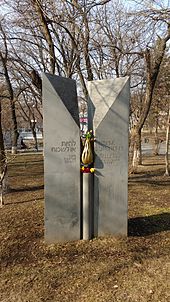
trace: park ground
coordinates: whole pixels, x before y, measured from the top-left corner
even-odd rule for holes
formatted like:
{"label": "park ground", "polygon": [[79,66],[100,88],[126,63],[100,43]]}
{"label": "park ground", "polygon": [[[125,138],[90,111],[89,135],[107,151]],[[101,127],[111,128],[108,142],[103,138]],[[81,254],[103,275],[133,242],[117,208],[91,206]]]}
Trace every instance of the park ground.
{"label": "park ground", "polygon": [[10,191],[5,197],[5,205],[0,211],[0,253],[1,261],[0,284],[0,302],[38,302],[42,301],[61,302],[149,302],[167,302],[169,290],[168,274],[169,248],[170,209],[168,207],[170,203],[170,178],[163,176],[165,170],[163,157],[149,157],[144,159],[143,166],[139,167],[138,173],[129,176],[129,222],[128,237],[111,237],[99,238],[88,241],[80,241],[51,245],[46,245],[44,241],[44,226],[43,157],[39,154],[34,155],[27,154],[23,155],[17,155],[15,159],[10,162],[9,169],[9,179]]}

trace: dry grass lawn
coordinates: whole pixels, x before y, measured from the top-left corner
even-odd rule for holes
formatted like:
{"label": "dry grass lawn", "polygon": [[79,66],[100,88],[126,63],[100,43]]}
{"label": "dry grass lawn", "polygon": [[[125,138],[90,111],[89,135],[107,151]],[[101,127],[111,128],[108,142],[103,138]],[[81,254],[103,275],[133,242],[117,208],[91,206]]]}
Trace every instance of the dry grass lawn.
{"label": "dry grass lawn", "polygon": [[61,302],[146,302],[167,302],[169,290],[168,274],[170,213],[169,209],[170,193],[170,178],[163,176],[164,171],[163,158],[159,157],[151,158],[145,158],[144,165],[140,167],[138,173],[130,176],[129,181],[129,238],[116,238],[112,237],[98,238],[88,242],[82,241],[51,245],[47,246],[44,242],[44,231],[43,210],[44,206],[43,187],[43,159],[41,154],[17,155],[15,161],[10,163],[9,172],[9,183],[11,190],[5,197],[5,205],[0,211],[0,251],[1,263],[0,286],[0,302],[38,302],[42,301]]}

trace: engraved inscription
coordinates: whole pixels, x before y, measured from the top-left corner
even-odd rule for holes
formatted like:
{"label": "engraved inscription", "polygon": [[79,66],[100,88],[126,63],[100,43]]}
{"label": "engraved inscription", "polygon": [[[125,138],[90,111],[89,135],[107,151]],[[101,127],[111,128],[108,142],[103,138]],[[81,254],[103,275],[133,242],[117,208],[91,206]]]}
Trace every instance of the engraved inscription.
{"label": "engraved inscription", "polygon": [[115,141],[105,139],[107,140],[96,141],[95,148],[96,154],[98,159],[99,157],[103,164],[107,165],[111,165],[116,163],[120,161],[123,149],[123,146],[121,145],[116,144]]}
{"label": "engraved inscription", "polygon": [[67,152],[65,153],[70,152],[76,152],[76,141],[72,140],[68,141],[63,141],[59,144],[57,145],[59,146],[55,146],[51,147],[51,151],[54,152],[63,152],[63,153]]}
{"label": "engraved inscription", "polygon": [[64,161],[66,164],[70,164],[75,162],[76,160],[76,155],[69,155],[68,157],[64,157]]}
{"label": "engraved inscription", "polygon": [[68,140],[64,140],[62,141],[57,143],[57,146],[52,146],[51,148],[51,152],[56,152],[54,153],[62,154],[64,163],[67,164],[74,164],[76,161],[76,141],[72,140],[66,141]]}

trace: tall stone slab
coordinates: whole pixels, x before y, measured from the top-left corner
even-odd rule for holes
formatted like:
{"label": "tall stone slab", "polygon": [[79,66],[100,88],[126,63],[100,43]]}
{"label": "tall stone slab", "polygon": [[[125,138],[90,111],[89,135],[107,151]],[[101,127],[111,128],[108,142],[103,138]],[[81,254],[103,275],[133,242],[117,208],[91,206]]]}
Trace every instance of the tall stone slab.
{"label": "tall stone slab", "polygon": [[74,80],[48,74],[43,74],[43,97],[44,119],[44,164],[45,186],[45,239],[48,243],[52,243],[60,241],[75,240],[80,239],[80,140],[79,119],[77,99],[76,88],[76,84]]}
{"label": "tall stone slab", "polygon": [[130,93],[129,84],[129,77],[116,79],[92,81],[88,83],[89,98],[89,128],[93,129],[96,139],[94,147],[95,153],[95,160],[94,165],[95,169],[94,184],[94,236],[111,234],[114,235],[127,235],[128,197],[128,138],[129,116],[129,97]]}

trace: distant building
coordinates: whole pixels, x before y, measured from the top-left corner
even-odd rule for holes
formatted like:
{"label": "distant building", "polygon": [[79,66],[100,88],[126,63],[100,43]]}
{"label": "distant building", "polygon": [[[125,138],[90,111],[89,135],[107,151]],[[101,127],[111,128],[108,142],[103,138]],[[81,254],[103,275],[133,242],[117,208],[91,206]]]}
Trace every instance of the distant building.
{"label": "distant building", "polygon": [[[22,144],[23,141],[27,147],[30,148],[34,145],[34,138],[31,129],[28,129],[22,128],[18,130],[19,134],[18,143],[18,149],[20,149]],[[12,146],[12,131],[8,130],[9,131],[4,131],[4,135],[3,133],[4,138],[4,142],[5,146],[6,149],[10,149]],[[42,129],[36,128],[36,134],[37,140],[39,145],[42,145],[43,137],[42,133]]]}

